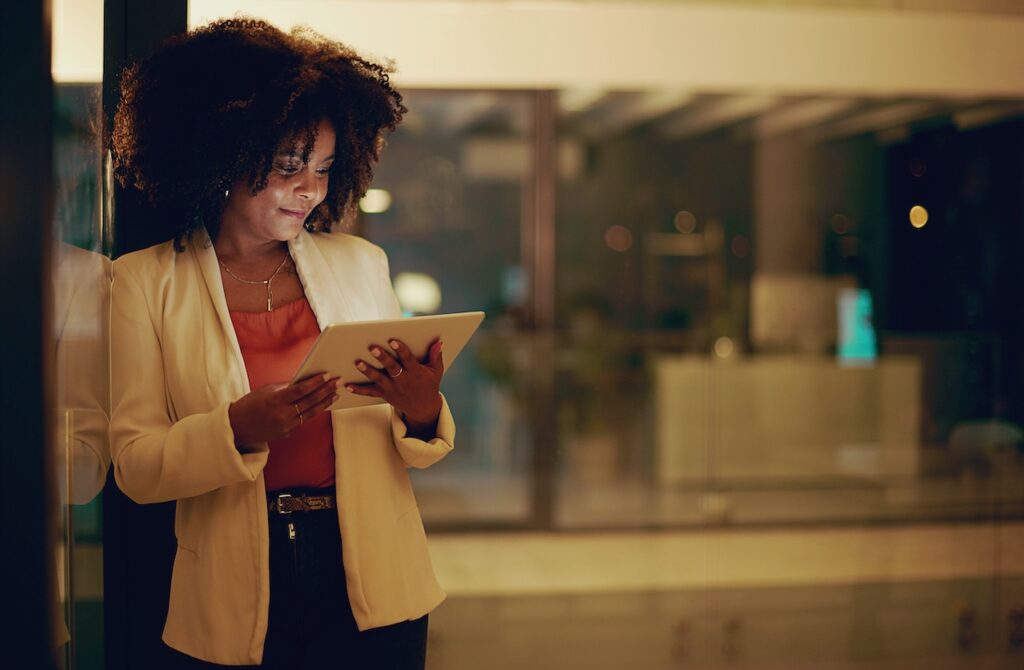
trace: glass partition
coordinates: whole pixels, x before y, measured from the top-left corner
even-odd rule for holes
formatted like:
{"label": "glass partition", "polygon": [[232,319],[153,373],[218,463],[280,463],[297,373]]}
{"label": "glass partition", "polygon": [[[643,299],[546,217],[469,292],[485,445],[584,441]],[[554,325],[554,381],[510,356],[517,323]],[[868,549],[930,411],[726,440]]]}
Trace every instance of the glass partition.
{"label": "glass partition", "polygon": [[108,230],[103,217],[104,170],[101,131],[102,2],[55,2],[53,21],[54,129],[54,204],[52,274],[56,393],[55,462],[61,513],[58,552],[58,588],[60,620],[56,624],[56,638],[62,645],[62,667],[80,670],[104,668],[103,611],[102,495],[110,462],[107,438],[109,407],[108,327],[110,274]]}
{"label": "glass partition", "polygon": [[[444,382],[460,425],[460,447],[446,460],[414,476],[435,559],[451,599],[432,617],[431,668],[468,668],[486,654],[494,668],[621,667],[870,667],[878,663],[1006,664],[1020,659],[1022,617],[1015,554],[1024,513],[1020,288],[1010,274],[1019,261],[1024,107],[1011,100],[873,99],[654,91],[559,91],[551,144],[530,125],[543,115],[535,97],[508,92],[500,99],[517,101],[518,131],[488,93],[415,91],[408,95],[411,125],[391,139],[376,185],[392,195],[386,213],[365,201],[360,230],[388,250],[399,291],[413,272],[431,276],[440,288],[439,312],[485,307],[487,326]],[[552,281],[521,252],[544,205],[538,154],[550,156],[549,174],[555,182]],[[556,308],[551,328],[532,321],[538,294],[548,291]],[[437,119],[476,117],[455,134]],[[487,176],[481,171],[479,141],[491,146]]]}

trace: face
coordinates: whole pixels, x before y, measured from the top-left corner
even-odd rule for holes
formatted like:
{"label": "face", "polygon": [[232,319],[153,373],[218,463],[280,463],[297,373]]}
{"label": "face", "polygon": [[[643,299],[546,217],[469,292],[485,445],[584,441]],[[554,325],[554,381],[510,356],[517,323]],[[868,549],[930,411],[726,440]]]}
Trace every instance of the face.
{"label": "face", "polygon": [[336,136],[333,126],[326,118],[318,124],[316,140],[308,162],[304,164],[301,159],[303,145],[296,146],[294,154],[289,154],[287,145],[274,157],[266,188],[254,196],[250,195],[247,184],[241,182],[232,187],[221,221],[221,233],[228,232],[233,236],[241,236],[256,242],[288,241],[296,237],[312,210],[322,202],[327,195],[329,170],[334,160]]}

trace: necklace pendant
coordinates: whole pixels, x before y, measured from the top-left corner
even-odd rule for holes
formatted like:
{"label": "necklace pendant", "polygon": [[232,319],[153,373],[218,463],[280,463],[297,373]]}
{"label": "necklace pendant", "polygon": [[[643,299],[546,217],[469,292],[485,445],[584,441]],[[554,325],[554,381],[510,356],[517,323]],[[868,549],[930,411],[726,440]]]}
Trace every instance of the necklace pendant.
{"label": "necklace pendant", "polygon": [[272,287],[272,282],[281,271],[291,256],[287,252],[284,258],[270,277],[265,280],[247,280],[238,276],[228,268],[229,267],[220,260],[219,263],[226,273],[236,280],[242,283],[254,285],[261,284],[267,286],[267,312],[272,311],[273,298]]}

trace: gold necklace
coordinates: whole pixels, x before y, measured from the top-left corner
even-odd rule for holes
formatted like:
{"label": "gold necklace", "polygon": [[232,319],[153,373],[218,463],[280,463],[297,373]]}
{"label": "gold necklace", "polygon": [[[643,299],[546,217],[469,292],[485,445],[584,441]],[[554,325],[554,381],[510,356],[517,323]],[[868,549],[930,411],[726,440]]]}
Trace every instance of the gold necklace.
{"label": "gold necklace", "polygon": [[265,280],[247,280],[238,276],[233,272],[219,258],[218,261],[225,271],[234,279],[242,283],[258,285],[261,284],[267,286],[267,312],[272,311],[273,298],[272,287],[272,282],[284,267],[290,257],[287,253],[281,263],[269,278]]}

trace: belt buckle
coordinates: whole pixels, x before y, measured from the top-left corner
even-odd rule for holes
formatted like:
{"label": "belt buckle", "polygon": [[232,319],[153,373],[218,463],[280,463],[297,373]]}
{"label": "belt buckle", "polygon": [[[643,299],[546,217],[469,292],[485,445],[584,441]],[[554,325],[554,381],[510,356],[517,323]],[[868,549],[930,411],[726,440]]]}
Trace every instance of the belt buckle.
{"label": "belt buckle", "polygon": [[291,514],[293,510],[286,510],[282,508],[282,500],[285,498],[292,498],[292,494],[281,494],[277,496],[276,503],[276,511],[280,514]]}

